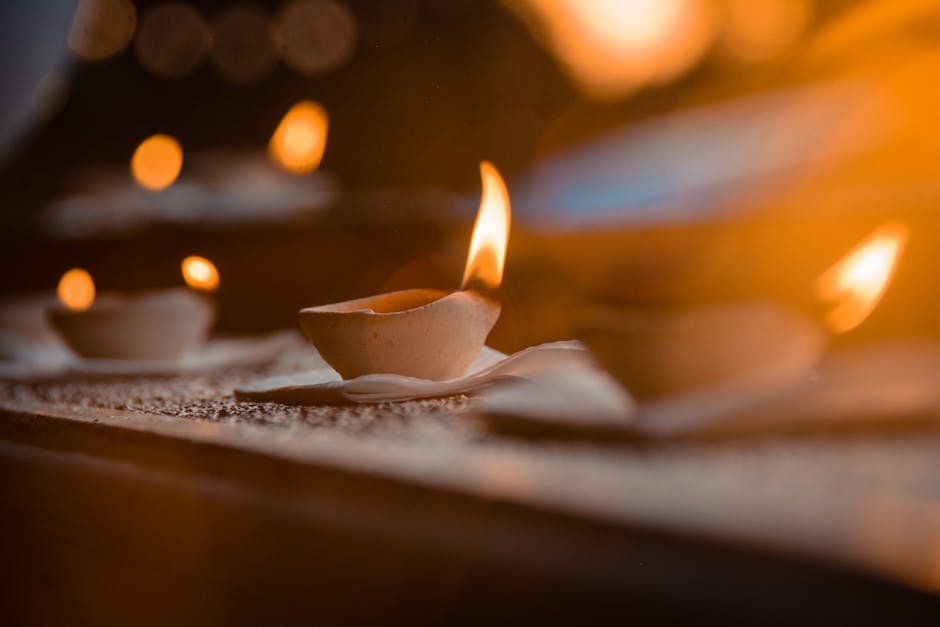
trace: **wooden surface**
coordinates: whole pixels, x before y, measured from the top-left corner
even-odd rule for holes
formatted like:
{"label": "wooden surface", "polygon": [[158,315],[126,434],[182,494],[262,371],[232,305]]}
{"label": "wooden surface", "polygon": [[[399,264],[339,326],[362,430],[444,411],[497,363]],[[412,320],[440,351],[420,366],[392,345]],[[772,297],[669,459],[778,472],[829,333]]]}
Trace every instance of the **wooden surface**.
{"label": "wooden surface", "polygon": [[[186,577],[222,576],[227,585],[211,586],[219,614],[199,614],[202,624],[227,623],[232,568],[270,568],[264,557],[290,550],[288,573],[304,572],[335,547],[332,542],[312,553],[291,544],[289,528],[304,516],[326,517],[338,526],[368,527],[368,537],[395,535],[394,547],[429,541],[436,549],[473,546],[471,563],[503,574],[470,584],[450,582],[463,593],[493,585],[521,563],[536,573],[556,573],[555,586],[569,586],[573,577],[607,599],[646,599],[651,616],[672,616],[668,599],[685,599],[693,609],[712,608],[716,616],[764,621],[770,606],[725,599],[707,580],[747,586],[769,603],[791,597],[838,617],[884,619],[883,611],[936,610],[934,592],[940,584],[940,433],[923,430],[795,438],[762,437],[703,443],[646,444],[522,440],[488,432],[467,397],[350,407],[297,407],[235,402],[232,387],[250,378],[310,366],[316,357],[300,341],[273,365],[183,377],[25,381],[0,383],[1,428],[7,549],[37,577],[50,576],[10,538],[29,529],[38,545],[63,543],[61,530],[88,516],[76,533],[93,537],[101,524],[137,547],[164,541],[170,554],[194,552],[216,566],[185,564]],[[232,523],[250,539],[206,524],[226,517],[209,505],[216,498],[240,504]],[[138,484],[188,491],[181,512],[178,499],[138,501]],[[278,545],[264,530],[271,520],[246,530],[244,520],[254,520],[260,510],[276,509]],[[250,558],[233,566],[211,551],[234,545],[254,548]],[[370,559],[351,549],[328,556],[348,566],[349,550],[371,570]],[[798,605],[777,615],[781,625],[800,618]],[[462,597],[447,608],[475,607],[473,600]],[[102,621],[120,623],[120,603]],[[41,519],[54,521],[55,532],[41,532]],[[397,563],[384,577],[417,566]],[[154,571],[170,577],[174,567],[162,563]],[[138,557],[148,563],[160,556],[144,551]],[[122,568],[100,571],[118,577]],[[22,595],[13,606],[22,614]],[[166,608],[166,620],[180,618]]]}

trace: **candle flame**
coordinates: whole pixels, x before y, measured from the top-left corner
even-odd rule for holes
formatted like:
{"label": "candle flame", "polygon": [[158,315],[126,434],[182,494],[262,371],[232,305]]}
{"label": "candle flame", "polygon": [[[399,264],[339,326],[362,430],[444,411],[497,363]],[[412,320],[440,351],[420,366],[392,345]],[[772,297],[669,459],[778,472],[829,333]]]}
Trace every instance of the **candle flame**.
{"label": "candle flame", "polygon": [[130,165],[132,174],[136,182],[142,187],[150,191],[159,191],[165,189],[175,182],[181,170],[183,159],[183,151],[178,141],[169,135],[157,134],[142,141],[133,154]]}
{"label": "candle flame", "polygon": [[74,311],[84,311],[91,307],[95,299],[95,287],[91,275],[85,270],[81,268],[72,268],[63,274],[57,286],[57,296],[60,302],[67,308]]}
{"label": "candle flame", "polygon": [[277,127],[270,140],[268,148],[271,158],[286,171],[296,174],[306,174],[316,170],[320,163],[325,149],[328,127],[328,117],[326,111],[319,104],[309,101],[303,101],[294,105],[285,115]]}
{"label": "candle flame", "polygon": [[462,284],[462,290],[475,285],[490,289],[499,287],[503,274],[510,227],[511,214],[509,196],[504,182],[499,173],[491,163],[483,161],[480,166],[482,182],[482,197],[473,232]]}
{"label": "candle flame", "polygon": [[817,294],[825,301],[836,304],[826,319],[834,332],[846,332],[856,327],[866,319],[881,300],[894,273],[900,256],[909,234],[908,227],[900,223],[887,223],[876,230],[821,276],[817,282]]}
{"label": "candle flame", "polygon": [[194,289],[210,292],[217,290],[220,282],[218,271],[214,264],[204,257],[196,256],[188,256],[183,261],[181,265],[181,269],[183,277],[187,285]]}

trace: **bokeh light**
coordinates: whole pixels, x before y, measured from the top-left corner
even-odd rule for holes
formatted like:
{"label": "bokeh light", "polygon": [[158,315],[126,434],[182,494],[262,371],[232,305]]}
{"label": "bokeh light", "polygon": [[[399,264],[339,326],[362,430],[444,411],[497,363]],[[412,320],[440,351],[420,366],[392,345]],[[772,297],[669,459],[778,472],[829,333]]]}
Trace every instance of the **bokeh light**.
{"label": "bokeh light", "polygon": [[218,289],[220,281],[218,271],[213,263],[204,257],[194,255],[186,257],[181,264],[181,270],[184,280],[189,287],[208,292],[212,292]]}
{"label": "bokeh light", "polygon": [[601,101],[624,96],[644,85],[661,83],[674,79],[692,67],[710,47],[716,32],[716,18],[713,3],[702,0],[503,0],[521,16],[539,41],[550,50],[560,64],[586,95]]}
{"label": "bokeh light", "polygon": [[319,165],[325,148],[328,130],[328,117],[326,111],[319,104],[309,101],[302,101],[291,108],[278,125],[269,142],[269,154],[274,161],[287,171],[297,174],[304,174],[314,171]]}
{"label": "bokeh light", "polygon": [[358,26],[355,18],[345,5],[329,0],[292,0],[281,6],[276,18],[276,26],[278,49],[286,65],[304,75],[313,75],[335,69],[347,61],[354,52],[358,36]]}
{"label": "bokeh light", "polygon": [[764,0],[758,3],[751,0],[724,0],[724,30],[722,36],[722,47],[729,56],[738,61],[746,63],[755,63],[770,59],[781,54],[794,45],[805,32],[811,21],[814,11],[812,0]]}
{"label": "bokeh light", "polygon": [[69,309],[76,311],[84,311],[91,307],[95,298],[95,288],[93,280],[89,272],[81,268],[72,268],[63,274],[57,286],[57,297],[62,304]]}
{"label": "bokeh light", "polygon": [[136,182],[142,187],[151,191],[157,191],[167,188],[175,182],[181,170],[183,159],[183,153],[182,148],[176,139],[168,135],[156,134],[144,140],[136,149],[131,160],[131,172]]}
{"label": "bokeh light", "polygon": [[105,59],[115,55],[122,51],[132,39],[137,23],[137,11],[131,0],[81,0],[74,15],[67,41],[70,48],[74,53],[85,60],[94,61]]}
{"label": "bokeh light", "polygon": [[142,66],[158,76],[169,78],[180,78],[190,75],[202,65],[208,55],[209,45],[209,34],[208,27],[201,13],[191,5],[170,2],[156,5],[143,14],[135,44],[137,57]]}
{"label": "bokeh light", "polygon": [[266,10],[254,5],[238,5],[225,10],[219,14],[212,27],[212,36],[211,57],[213,64],[223,78],[236,83],[244,83],[254,81],[264,76],[273,68],[277,60],[275,50],[274,35]]}

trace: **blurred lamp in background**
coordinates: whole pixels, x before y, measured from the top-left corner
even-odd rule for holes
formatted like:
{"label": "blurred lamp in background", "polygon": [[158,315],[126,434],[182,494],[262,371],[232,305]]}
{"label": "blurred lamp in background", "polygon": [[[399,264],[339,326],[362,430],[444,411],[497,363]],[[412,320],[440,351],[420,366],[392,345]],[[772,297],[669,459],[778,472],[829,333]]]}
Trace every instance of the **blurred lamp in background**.
{"label": "blurred lamp in background", "polygon": [[57,286],[57,296],[60,302],[67,308],[74,311],[84,311],[90,308],[95,299],[95,288],[93,280],[89,272],[81,268],[73,268],[64,273]]}
{"label": "blurred lamp in background", "polygon": [[278,125],[269,142],[269,154],[274,162],[287,171],[296,174],[306,174],[316,170],[320,163],[325,149],[328,129],[328,117],[326,111],[319,104],[309,101],[303,101],[292,106]]}
{"label": "blurred lamp in background", "polygon": [[167,135],[158,134],[145,139],[136,149],[131,160],[131,172],[136,182],[145,189],[151,191],[160,191],[172,185],[176,180],[182,167],[183,155],[182,148],[175,138]]}
{"label": "blurred lamp in background", "polygon": [[212,292],[218,289],[220,281],[218,271],[213,263],[201,256],[188,256],[183,261],[181,265],[181,270],[184,280],[189,287],[199,290],[208,292]]}

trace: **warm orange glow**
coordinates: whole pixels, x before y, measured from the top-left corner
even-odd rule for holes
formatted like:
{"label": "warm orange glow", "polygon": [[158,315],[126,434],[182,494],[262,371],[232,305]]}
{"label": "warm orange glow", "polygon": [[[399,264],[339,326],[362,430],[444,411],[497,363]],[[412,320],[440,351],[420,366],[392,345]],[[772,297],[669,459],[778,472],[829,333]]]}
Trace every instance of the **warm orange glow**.
{"label": "warm orange glow", "polygon": [[858,2],[839,14],[836,19],[829,21],[813,40],[807,51],[807,59],[812,60],[822,60],[861,50],[878,42],[882,42],[892,33],[919,23],[930,22],[935,16],[937,7],[936,0],[872,0],[867,2]]}
{"label": "warm orange glow", "polygon": [[85,270],[81,268],[73,268],[64,273],[57,286],[57,297],[62,304],[69,309],[76,311],[84,311],[91,307],[95,298],[95,287],[91,275]]}
{"label": "warm orange glow", "polygon": [[727,53],[739,61],[748,62],[759,62],[780,54],[792,46],[805,31],[812,17],[814,8],[812,0],[765,0],[758,2],[751,0],[724,0],[725,17],[723,40],[723,45]]}
{"label": "warm orange glow", "polygon": [[509,196],[506,186],[499,173],[491,163],[484,161],[480,165],[482,182],[482,197],[473,232],[462,284],[462,289],[473,287],[482,287],[492,289],[499,287],[503,274],[510,227],[511,215]]}
{"label": "warm orange glow", "polygon": [[214,264],[207,259],[199,256],[188,256],[183,261],[181,265],[181,269],[183,277],[187,285],[192,288],[209,292],[215,291],[218,287],[220,281],[218,272]]}
{"label": "warm orange glow", "polygon": [[691,67],[705,52],[714,39],[716,21],[712,3],[704,0],[504,0],[508,6],[517,12],[588,95],[602,100],[624,95],[644,84],[662,82],[675,77]]}
{"label": "warm orange glow", "polygon": [[325,149],[328,127],[328,119],[326,111],[319,104],[309,101],[303,101],[294,105],[287,113],[277,127],[269,143],[269,153],[272,159],[287,171],[297,174],[305,174],[313,171],[319,166]]}
{"label": "warm orange glow", "polygon": [[175,182],[181,170],[183,159],[183,151],[176,139],[168,135],[158,134],[145,139],[136,149],[131,160],[131,172],[137,183],[144,188],[151,191],[157,191],[167,188]]}
{"label": "warm orange glow", "polygon": [[830,327],[837,332],[846,332],[861,324],[879,303],[894,273],[900,255],[908,237],[908,227],[899,223],[888,223],[877,229],[818,279],[817,292],[824,301],[835,303],[835,307],[829,314],[827,320]]}

